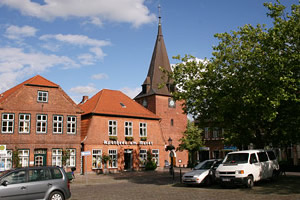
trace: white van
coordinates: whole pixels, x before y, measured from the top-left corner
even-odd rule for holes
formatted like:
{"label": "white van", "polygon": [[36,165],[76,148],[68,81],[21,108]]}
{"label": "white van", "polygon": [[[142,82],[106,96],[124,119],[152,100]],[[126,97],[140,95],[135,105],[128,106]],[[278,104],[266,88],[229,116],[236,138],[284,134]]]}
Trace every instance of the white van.
{"label": "white van", "polygon": [[216,171],[216,177],[219,182],[223,185],[228,184],[239,184],[244,185],[249,188],[253,187],[254,182],[265,179],[278,177],[279,171],[279,165],[274,152],[270,150],[246,150],[244,151],[231,152],[227,154],[223,162],[219,166]]}

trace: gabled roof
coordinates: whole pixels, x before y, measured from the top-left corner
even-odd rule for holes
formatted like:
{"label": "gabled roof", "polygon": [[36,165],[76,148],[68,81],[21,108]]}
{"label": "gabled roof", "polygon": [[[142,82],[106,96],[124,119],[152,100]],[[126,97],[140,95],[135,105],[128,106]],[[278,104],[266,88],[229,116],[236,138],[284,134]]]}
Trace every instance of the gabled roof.
{"label": "gabled roof", "polygon": [[129,97],[124,94],[120,91],[113,90],[103,89],[91,98],[84,103],[78,106],[84,111],[83,115],[88,114],[108,115],[139,118],[156,119],[160,119],[159,117],[136,102]]}
{"label": "gabled roof", "polygon": [[0,95],[0,103],[2,102],[11,95],[17,91],[25,85],[37,86],[46,87],[59,88],[59,85],[56,84],[50,81],[39,75],[37,75],[33,77],[14,87],[8,90],[1,94]]}
{"label": "gabled roof", "polygon": [[147,76],[142,86],[146,86],[150,89],[145,93],[143,91],[138,95],[134,98],[136,99],[139,98],[143,96],[147,96],[155,94],[162,95],[171,96],[169,89],[165,84],[161,87],[162,82],[163,83],[167,83],[172,84],[172,81],[168,79],[167,75],[162,72],[160,68],[162,68],[167,71],[171,72],[171,69],[169,60],[166,48],[163,37],[161,23],[159,22],[158,28],[158,32],[156,41],[152,56],[151,62],[149,68]]}

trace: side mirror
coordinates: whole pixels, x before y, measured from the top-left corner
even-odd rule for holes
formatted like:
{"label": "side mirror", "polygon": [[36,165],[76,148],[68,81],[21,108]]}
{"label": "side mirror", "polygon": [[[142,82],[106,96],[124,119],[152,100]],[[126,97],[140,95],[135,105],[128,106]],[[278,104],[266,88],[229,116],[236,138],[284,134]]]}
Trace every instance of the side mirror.
{"label": "side mirror", "polygon": [[3,186],[7,186],[8,185],[8,181],[6,180],[5,180],[0,184]]}

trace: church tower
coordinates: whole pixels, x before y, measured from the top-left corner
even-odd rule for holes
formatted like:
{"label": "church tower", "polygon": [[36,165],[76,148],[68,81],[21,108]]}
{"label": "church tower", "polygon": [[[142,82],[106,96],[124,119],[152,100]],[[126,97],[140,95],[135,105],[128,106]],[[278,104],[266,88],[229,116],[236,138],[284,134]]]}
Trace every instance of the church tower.
{"label": "church tower", "polygon": [[[176,149],[179,144],[179,139],[183,136],[183,132],[186,130],[187,120],[187,115],[183,113],[182,102],[174,101],[172,97],[172,92],[176,91],[172,80],[168,79],[167,75],[162,72],[161,67],[165,70],[170,72],[171,70],[170,64],[166,48],[163,37],[162,30],[161,17],[159,16],[158,32],[149,68],[147,76],[145,80],[142,85],[142,91],[134,98],[136,102],[140,103],[140,104],[160,117],[161,119],[160,123],[166,145],[168,145],[168,139],[171,138],[173,145]],[[176,166],[186,166],[188,161],[188,152],[186,151],[181,152],[177,151],[173,153],[175,153],[176,159],[174,159]]]}

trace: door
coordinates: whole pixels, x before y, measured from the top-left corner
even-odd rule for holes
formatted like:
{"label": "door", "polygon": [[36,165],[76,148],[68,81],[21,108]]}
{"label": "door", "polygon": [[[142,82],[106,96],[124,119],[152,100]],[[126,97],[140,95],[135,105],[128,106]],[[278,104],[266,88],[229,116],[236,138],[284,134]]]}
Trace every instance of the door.
{"label": "door", "polygon": [[124,170],[131,170],[132,168],[132,149],[125,149],[124,154]]}
{"label": "door", "polygon": [[34,166],[46,166],[47,150],[45,149],[35,149],[34,152]]}
{"label": "door", "polygon": [[[0,199],[11,200],[25,200],[30,199],[27,195],[27,190],[26,179],[26,174],[25,170],[19,170],[11,173],[4,177],[0,180],[1,185],[0,186]],[[3,185],[4,180],[5,181],[7,181],[7,185]]]}
{"label": "door", "polygon": [[259,181],[261,178],[261,166],[259,162],[258,161],[257,157],[255,153],[252,153],[250,156],[250,162],[249,169],[250,167],[249,173],[252,173],[254,177],[254,181]]}

